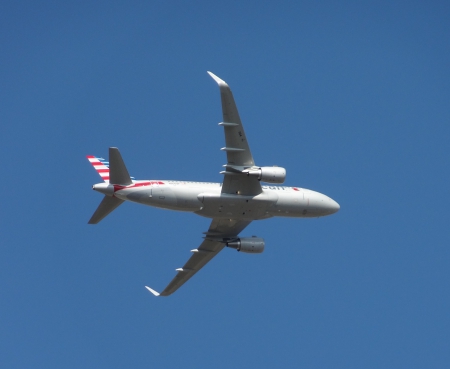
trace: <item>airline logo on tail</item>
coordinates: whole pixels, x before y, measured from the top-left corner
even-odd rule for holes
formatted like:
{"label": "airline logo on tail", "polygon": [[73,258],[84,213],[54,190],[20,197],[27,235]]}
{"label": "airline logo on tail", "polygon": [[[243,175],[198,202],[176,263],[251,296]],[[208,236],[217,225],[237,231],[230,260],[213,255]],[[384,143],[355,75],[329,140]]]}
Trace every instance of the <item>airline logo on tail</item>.
{"label": "airline logo on tail", "polygon": [[99,158],[94,156],[88,155],[87,158],[94,168],[105,182],[109,183],[110,172],[109,169],[109,162],[102,158]]}

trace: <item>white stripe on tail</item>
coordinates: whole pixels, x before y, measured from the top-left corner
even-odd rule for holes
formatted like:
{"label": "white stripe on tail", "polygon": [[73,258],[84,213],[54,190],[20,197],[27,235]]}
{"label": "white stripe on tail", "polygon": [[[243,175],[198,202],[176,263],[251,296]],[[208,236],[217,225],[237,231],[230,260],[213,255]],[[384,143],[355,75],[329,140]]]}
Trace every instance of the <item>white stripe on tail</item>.
{"label": "white stripe on tail", "polygon": [[109,184],[109,179],[110,175],[109,170],[109,162],[102,158],[97,157],[89,155],[88,154],[87,158],[94,168],[105,182]]}

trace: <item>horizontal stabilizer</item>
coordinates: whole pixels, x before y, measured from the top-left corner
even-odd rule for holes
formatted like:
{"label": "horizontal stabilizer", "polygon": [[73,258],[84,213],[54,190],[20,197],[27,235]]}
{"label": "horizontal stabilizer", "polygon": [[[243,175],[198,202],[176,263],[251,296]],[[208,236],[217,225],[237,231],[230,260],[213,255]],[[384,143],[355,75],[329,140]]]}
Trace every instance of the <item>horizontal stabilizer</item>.
{"label": "horizontal stabilizer", "polygon": [[105,196],[92,216],[88,223],[89,224],[96,224],[98,223],[125,201],[115,197],[107,196],[105,194]]}
{"label": "horizontal stabilizer", "polygon": [[123,160],[118,148],[114,147],[109,147],[109,163],[110,175],[109,182],[113,184],[117,184],[126,186],[132,184],[132,181]]}

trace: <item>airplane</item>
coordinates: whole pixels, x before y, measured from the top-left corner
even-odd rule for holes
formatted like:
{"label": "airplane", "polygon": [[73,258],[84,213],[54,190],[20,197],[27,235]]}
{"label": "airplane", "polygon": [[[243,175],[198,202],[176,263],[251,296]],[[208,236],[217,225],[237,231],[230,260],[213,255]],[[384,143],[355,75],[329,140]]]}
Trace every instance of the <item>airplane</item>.
{"label": "airplane", "polygon": [[[324,194],[299,187],[290,187],[278,186],[285,181],[286,169],[276,166],[256,166],[231,90],[227,83],[209,71],[207,72],[219,86],[221,98],[223,121],[218,124],[224,128],[225,140],[225,147],[220,149],[226,153],[227,162],[220,173],[224,175],[223,183],[194,182],[174,180],[136,180],[130,176],[118,148],[109,147],[109,161],[99,157],[86,156],[104,182],[93,185],[93,190],[102,193],[104,197],[88,223],[97,224],[125,201],[129,201],[160,208],[194,213],[212,219],[209,229],[204,234],[204,240],[198,248],[191,250],[192,255],[183,267],[176,269],[177,274],[161,293],[145,285],[146,289],[156,296],[167,296],[172,294],[186,282],[223,249],[227,247],[246,253],[263,253],[265,246],[264,239],[257,237],[239,237],[240,233],[253,221],[277,217],[289,217],[306,218],[327,216],[335,213],[341,208],[338,203]],[[262,181],[270,185],[261,185]]]}

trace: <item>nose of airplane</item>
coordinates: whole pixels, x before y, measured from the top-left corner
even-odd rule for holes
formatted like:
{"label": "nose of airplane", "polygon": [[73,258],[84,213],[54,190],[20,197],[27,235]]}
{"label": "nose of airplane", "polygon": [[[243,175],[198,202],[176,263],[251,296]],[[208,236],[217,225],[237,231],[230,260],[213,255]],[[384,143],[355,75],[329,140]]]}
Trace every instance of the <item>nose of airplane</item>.
{"label": "nose of airplane", "polygon": [[340,205],[335,201],[329,197],[323,194],[309,190],[308,195],[309,201],[308,210],[308,214],[315,216],[325,216],[330,215],[335,213],[340,210]]}
{"label": "nose of airplane", "polygon": [[339,211],[340,210],[340,206],[337,202],[332,199],[329,199],[329,204],[330,214],[333,214]]}

